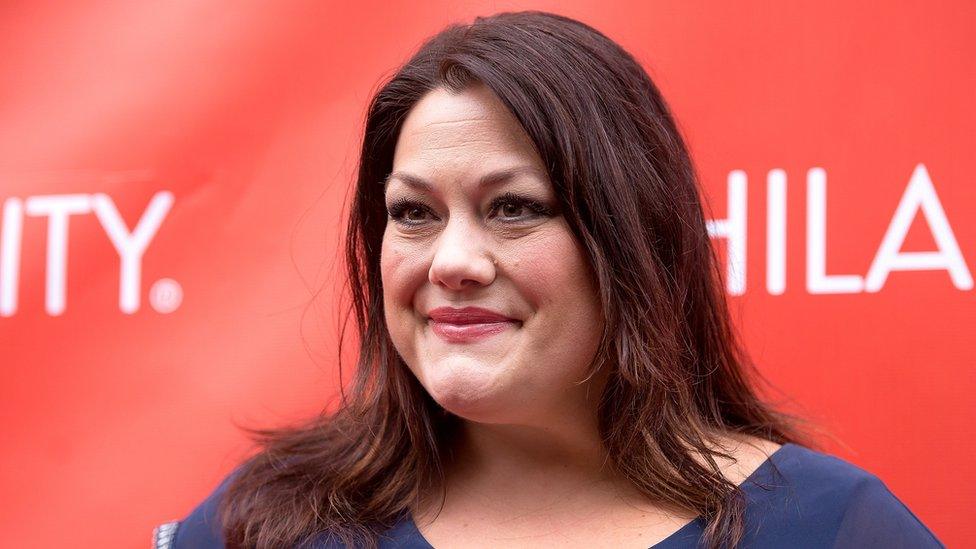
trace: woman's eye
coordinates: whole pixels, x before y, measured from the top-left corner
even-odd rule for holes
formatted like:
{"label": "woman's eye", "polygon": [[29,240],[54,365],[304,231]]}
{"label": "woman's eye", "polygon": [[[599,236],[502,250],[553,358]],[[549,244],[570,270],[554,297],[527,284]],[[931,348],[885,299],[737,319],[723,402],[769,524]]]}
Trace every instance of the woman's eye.
{"label": "woman's eye", "polygon": [[408,220],[413,221],[422,221],[426,214],[425,210],[419,207],[412,207],[405,210],[405,211],[402,217]]}
{"label": "woman's eye", "polygon": [[524,209],[524,205],[512,202],[508,202],[503,205],[501,209],[501,213],[506,217],[518,217],[523,210]]}
{"label": "woman's eye", "polygon": [[496,217],[502,220],[513,221],[528,219],[538,216],[549,216],[552,212],[548,207],[536,201],[510,193],[506,193],[496,198],[491,204],[490,211]]}
{"label": "woman's eye", "polygon": [[[494,199],[489,206],[488,217],[509,223],[529,220],[542,216],[552,216],[551,209],[543,204],[534,200],[511,193],[506,193]],[[390,218],[402,226],[418,227],[438,218],[431,207],[424,203],[404,198],[396,200],[386,208]]]}
{"label": "woman's eye", "polygon": [[404,199],[400,199],[392,203],[388,208],[388,214],[390,218],[398,222],[408,225],[416,225],[421,224],[427,221],[428,217],[435,218],[428,206],[422,203]]}

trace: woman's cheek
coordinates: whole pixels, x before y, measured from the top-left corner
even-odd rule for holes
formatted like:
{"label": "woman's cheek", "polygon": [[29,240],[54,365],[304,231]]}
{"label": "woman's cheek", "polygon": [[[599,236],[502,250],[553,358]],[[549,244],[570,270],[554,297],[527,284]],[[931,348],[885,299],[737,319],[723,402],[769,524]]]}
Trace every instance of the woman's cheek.
{"label": "woman's cheek", "polygon": [[[394,238],[386,238],[383,243],[381,251],[381,276],[385,297],[396,302],[403,302],[404,294],[418,275],[416,262],[418,261],[419,250],[412,250],[410,246],[398,241]],[[407,304],[400,303],[401,307]]]}
{"label": "woman's cheek", "polygon": [[409,251],[398,245],[384,241],[381,253],[381,278],[383,286],[383,296],[385,316],[388,328],[392,336],[396,339],[400,339],[401,334],[411,328],[405,324],[411,316],[412,298],[412,288],[411,262]]}
{"label": "woman's cheek", "polygon": [[603,329],[602,308],[583,249],[567,228],[550,232],[543,238],[533,239],[533,246],[524,246],[513,258],[513,276],[519,291],[535,312],[531,325],[530,354],[543,359],[541,363],[563,365],[555,371],[539,371],[535,374],[561,385],[565,378],[575,380],[587,365],[591,354],[595,349]]}
{"label": "woman's cheek", "polygon": [[575,241],[567,228],[555,227],[554,229],[537,235],[511,252],[508,264],[511,277],[517,281],[524,299],[537,311],[548,314],[555,311],[546,310],[551,307],[558,307],[567,300],[567,291],[578,289],[580,273],[576,272],[580,267],[581,263]]}

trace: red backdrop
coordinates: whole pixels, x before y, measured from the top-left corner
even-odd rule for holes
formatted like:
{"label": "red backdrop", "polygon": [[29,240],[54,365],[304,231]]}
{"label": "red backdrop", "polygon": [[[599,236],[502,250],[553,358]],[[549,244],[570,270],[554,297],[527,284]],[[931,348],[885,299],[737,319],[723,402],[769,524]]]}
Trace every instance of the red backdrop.
{"label": "red backdrop", "polygon": [[830,430],[827,450],[875,473],[949,545],[963,546],[976,535],[970,515],[976,501],[972,433],[974,291],[971,272],[976,258],[976,192],[972,181],[976,123],[976,9],[972,2],[887,2],[882,7],[844,2],[793,3],[563,2],[358,2],[351,8],[319,2],[138,2],[6,5],[0,9],[0,407],[6,427],[0,463],[0,529],[8,546],[137,547],[146,543],[154,524],[184,516],[244,454],[248,445],[233,423],[270,425],[311,414],[336,393],[336,257],[366,104],[373,90],[427,37],[447,24],[502,10],[536,8],[574,16],[607,33],[640,59],[667,96],[688,139],[710,198],[715,241],[732,266],[730,293],[737,322],[762,370],[800,410]]}

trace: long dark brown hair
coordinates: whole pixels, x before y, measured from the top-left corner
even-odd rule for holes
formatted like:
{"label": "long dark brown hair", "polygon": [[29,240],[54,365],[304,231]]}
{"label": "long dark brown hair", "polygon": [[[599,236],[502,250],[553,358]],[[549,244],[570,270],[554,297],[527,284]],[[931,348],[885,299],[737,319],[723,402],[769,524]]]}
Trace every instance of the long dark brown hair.
{"label": "long dark brown hair", "polygon": [[439,86],[456,92],[478,82],[492,90],[521,123],[542,158],[568,224],[584,248],[597,281],[606,324],[590,373],[605,372],[608,377],[599,407],[599,428],[613,467],[645,495],[662,504],[693,511],[706,520],[705,540],[709,546],[736,546],[744,534],[742,490],[723,476],[714,457],[733,458],[716,447],[720,435],[745,434],[779,442],[807,442],[798,427],[802,421],[777,411],[761,400],[753,384],[762,379],[738,342],[732,326],[718,261],[707,232],[697,178],[687,149],[662,96],[640,64],[625,50],[597,30],[567,17],[534,11],[479,17],[470,25],[452,25],[433,37],[374,95],[369,107],[347,233],[346,256],[351,307],[360,345],[355,379],[338,408],[297,426],[249,430],[259,449],[237,469],[221,503],[221,520],[227,546],[274,547],[297,545],[327,533],[351,545],[374,545],[379,534],[443,489],[445,456],[458,421],[432,400],[396,352],[385,325],[379,254],[387,217],[381,183],[391,170],[398,133],[408,112],[426,94]]}

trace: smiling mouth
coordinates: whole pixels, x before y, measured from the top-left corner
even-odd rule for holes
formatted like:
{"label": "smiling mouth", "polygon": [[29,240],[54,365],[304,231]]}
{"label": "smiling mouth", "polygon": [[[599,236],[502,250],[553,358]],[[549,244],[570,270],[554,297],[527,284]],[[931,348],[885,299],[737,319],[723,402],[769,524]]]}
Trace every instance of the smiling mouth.
{"label": "smiling mouth", "polygon": [[428,323],[434,333],[439,337],[449,343],[470,343],[482,340],[501,333],[510,328],[516,328],[521,326],[521,322],[513,320],[469,323],[462,324],[438,321],[429,318]]}

